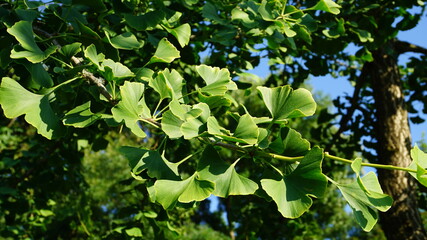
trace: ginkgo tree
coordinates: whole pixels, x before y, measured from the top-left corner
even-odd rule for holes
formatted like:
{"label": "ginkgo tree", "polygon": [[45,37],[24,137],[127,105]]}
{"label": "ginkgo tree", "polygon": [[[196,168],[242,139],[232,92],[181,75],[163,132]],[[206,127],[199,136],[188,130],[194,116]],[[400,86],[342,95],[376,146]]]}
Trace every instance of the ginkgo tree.
{"label": "ginkgo tree", "polygon": [[[364,231],[371,231],[378,219],[377,211],[388,211],[394,200],[383,192],[375,173],[360,176],[362,166],[408,172],[426,187],[427,155],[415,146],[412,151],[413,162],[410,166],[402,167],[364,162],[359,158],[352,160],[329,154],[319,146],[314,146],[289,124],[295,119],[314,116],[317,106],[310,92],[303,88],[294,89],[289,85],[271,87],[267,85],[250,88],[251,84],[239,80],[244,71],[257,64],[250,51],[257,52],[258,45],[265,43],[272,54],[270,61],[281,61],[277,56],[290,54],[300,48],[309,51],[313,34],[319,30],[324,15],[340,14],[340,5],[330,0],[320,0],[305,8],[283,1],[201,2],[194,0],[170,1],[64,1],[7,1],[0,6],[2,29],[1,41],[4,47],[1,51],[2,78],[0,88],[0,104],[5,116],[11,119],[23,117],[42,136],[53,141],[64,139],[79,138],[94,141],[93,137],[81,135],[81,129],[127,129],[139,139],[158,138],[158,142],[146,148],[122,146],[119,151],[128,159],[132,176],[143,185],[151,201],[166,210],[182,207],[189,208],[212,195],[224,198],[234,195],[254,195],[276,203],[279,214],[286,218],[298,218],[310,209],[315,199],[323,196],[329,183],[337,187],[353,211],[356,220]],[[352,183],[340,183],[321,172],[323,161],[334,161],[351,164],[355,178]],[[256,94],[265,107],[264,115],[256,115],[250,105],[241,104],[232,96],[243,93],[247,95]],[[178,162],[167,149],[169,144],[190,144],[196,149]],[[203,63],[198,54],[211,47],[211,59]],[[238,166],[247,161],[251,162],[250,174],[241,170]],[[229,51],[227,57],[214,54],[222,47]],[[334,38],[335,25],[330,27],[327,37]],[[140,236],[141,231],[127,231],[129,236]],[[161,218],[153,214],[152,219],[161,223]],[[243,46],[235,51],[234,45]]]}

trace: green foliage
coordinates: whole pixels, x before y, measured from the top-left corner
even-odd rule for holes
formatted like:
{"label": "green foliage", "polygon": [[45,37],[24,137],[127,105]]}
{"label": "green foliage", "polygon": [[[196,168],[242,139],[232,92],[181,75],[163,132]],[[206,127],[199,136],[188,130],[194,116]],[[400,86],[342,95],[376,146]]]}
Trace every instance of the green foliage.
{"label": "green foliage", "polygon": [[[234,223],[246,222],[257,225],[258,219],[233,219],[230,199],[249,203],[243,214],[267,212],[300,232],[306,229],[299,220],[284,220],[276,215],[292,219],[307,216],[316,219],[310,211],[315,198],[335,195],[327,190],[328,181],[336,185],[353,210],[357,223],[366,231],[372,230],[378,218],[375,210],[386,211],[393,200],[382,192],[376,176],[371,173],[359,178],[360,168],[369,164],[333,157],[316,145],[327,144],[331,135],[311,133],[331,128],[334,117],[319,114],[318,124],[299,131],[296,126],[311,123],[318,107],[310,91],[298,87],[310,72],[321,74],[325,71],[316,65],[329,64],[316,53],[341,51],[348,42],[333,42],[353,33],[361,44],[378,44],[370,32],[343,18],[331,16],[341,13],[341,6],[330,0],[311,2],[309,6],[294,6],[293,1],[233,1],[201,2],[197,1],[159,2],[98,0],[94,1],[13,1],[0,5],[2,29],[0,40],[5,47],[0,53],[1,80],[0,103],[4,116],[15,120],[29,133],[21,133],[24,139],[9,137],[3,127],[0,143],[6,153],[2,160],[4,185],[0,186],[2,208],[8,209],[1,217],[0,222],[8,226],[0,232],[10,238],[126,238],[140,238],[175,239],[179,231],[176,227],[188,223],[192,209],[211,196],[223,197],[228,214],[228,227],[218,219],[217,229],[232,235]],[[260,62],[259,52],[267,52],[272,71],[285,64],[292,69],[279,75],[274,74],[264,82],[254,80],[244,81],[244,72]],[[350,163],[356,173],[356,181],[352,183],[337,183],[328,176],[335,175],[323,168],[333,168],[325,159]],[[408,171],[425,186],[427,158],[417,147],[411,153],[414,161],[408,168],[387,167]],[[225,237],[199,225],[197,229],[204,236]],[[368,46],[361,51],[360,61],[368,61],[372,58]],[[128,162],[130,173],[125,176],[124,161],[117,153],[118,148]],[[255,230],[247,230],[241,237],[258,238]],[[322,230],[316,228],[306,236],[313,238],[321,234]],[[306,60],[306,66],[296,63],[292,58],[302,57]],[[181,236],[196,240],[195,233],[185,233]],[[44,137],[52,141],[43,140],[31,132],[35,130]],[[48,187],[40,189],[36,186],[47,181]],[[199,55],[206,50],[206,58],[203,62]],[[107,200],[109,195],[114,198],[111,204]],[[19,146],[25,140],[29,146]]]}

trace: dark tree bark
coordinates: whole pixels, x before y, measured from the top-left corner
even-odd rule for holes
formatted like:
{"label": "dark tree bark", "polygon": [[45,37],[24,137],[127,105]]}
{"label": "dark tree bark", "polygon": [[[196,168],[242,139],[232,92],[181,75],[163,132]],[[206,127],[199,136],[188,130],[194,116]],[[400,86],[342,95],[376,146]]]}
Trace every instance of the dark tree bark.
{"label": "dark tree bark", "polygon": [[[374,61],[366,64],[366,69],[374,94],[377,123],[375,127],[375,136],[378,142],[377,147],[378,162],[382,164],[388,164],[405,167],[410,164],[411,135],[408,120],[408,113],[406,109],[402,87],[401,77],[399,73],[397,62],[397,51],[393,51],[396,55],[389,54],[390,50],[394,50],[391,42],[389,46],[385,46],[373,52]],[[416,184],[412,177],[405,172],[399,171],[379,170],[378,173],[380,182],[385,193],[391,195],[394,200],[392,208],[388,211],[384,213],[380,213],[380,224],[387,238],[399,240],[406,239],[427,239],[427,235],[422,223],[417,203],[415,192]]]}

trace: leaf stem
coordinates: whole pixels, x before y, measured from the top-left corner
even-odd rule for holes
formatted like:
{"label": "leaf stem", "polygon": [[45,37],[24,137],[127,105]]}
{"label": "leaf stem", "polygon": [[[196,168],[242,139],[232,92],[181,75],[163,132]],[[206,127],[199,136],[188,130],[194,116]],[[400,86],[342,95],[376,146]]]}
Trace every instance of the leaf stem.
{"label": "leaf stem", "polygon": [[[401,167],[390,165],[377,164],[369,163],[362,163],[361,165],[363,166],[376,168],[390,170],[399,170],[403,171],[416,173],[417,171],[412,169]],[[327,158],[340,162],[351,164],[353,163],[353,161],[348,159],[342,158],[335,156],[328,154],[330,153],[325,152],[325,158]]]}

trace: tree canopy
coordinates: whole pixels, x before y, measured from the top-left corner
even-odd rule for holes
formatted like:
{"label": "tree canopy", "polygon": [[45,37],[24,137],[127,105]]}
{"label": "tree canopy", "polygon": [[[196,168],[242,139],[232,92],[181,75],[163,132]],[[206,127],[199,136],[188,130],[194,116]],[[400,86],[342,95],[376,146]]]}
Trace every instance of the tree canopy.
{"label": "tree canopy", "polygon": [[[424,12],[423,1],[256,1],[221,1],[57,0],[47,1],[0,1],[0,40],[3,47],[0,51],[0,102],[2,113],[0,133],[1,175],[0,196],[2,235],[11,239],[38,238],[179,238],[179,234],[195,240],[198,235],[213,238],[227,238],[219,232],[228,233],[231,238],[297,238],[296,234],[340,238],[346,236],[322,235],[320,230],[343,227],[339,216],[319,217],[316,213],[329,214],[323,207],[334,203],[320,200],[331,198],[338,204],[334,211],[344,214],[345,199],[362,231],[371,232],[379,218],[378,212],[387,212],[392,217],[384,217],[382,227],[387,238],[410,236],[418,240],[425,236],[417,206],[416,185],[423,189],[426,185],[427,154],[415,146],[411,149],[408,112],[415,114],[409,119],[415,123],[424,121],[412,103],[421,102],[426,114],[425,93],[426,49],[397,39],[397,32],[415,27]],[[304,83],[310,74],[317,76],[329,74],[346,76],[355,86],[354,95],[334,100],[339,112],[331,114],[323,103],[319,105]],[[294,236],[259,230],[263,218],[285,222]],[[246,71],[257,66],[262,58],[268,58],[271,75],[265,80]],[[226,218],[210,211],[206,200],[212,195],[221,198],[220,208],[225,208]],[[420,52],[404,68],[397,65],[397,57],[404,52]],[[360,48],[354,57],[343,51],[350,43]],[[372,172],[363,175],[362,166],[379,168],[378,176]],[[413,221],[396,226],[401,213]],[[312,226],[301,227],[301,218],[311,219]],[[411,206],[412,212],[402,212],[400,206]],[[265,216],[249,219],[252,213]],[[419,12],[408,11],[418,6]]]}

